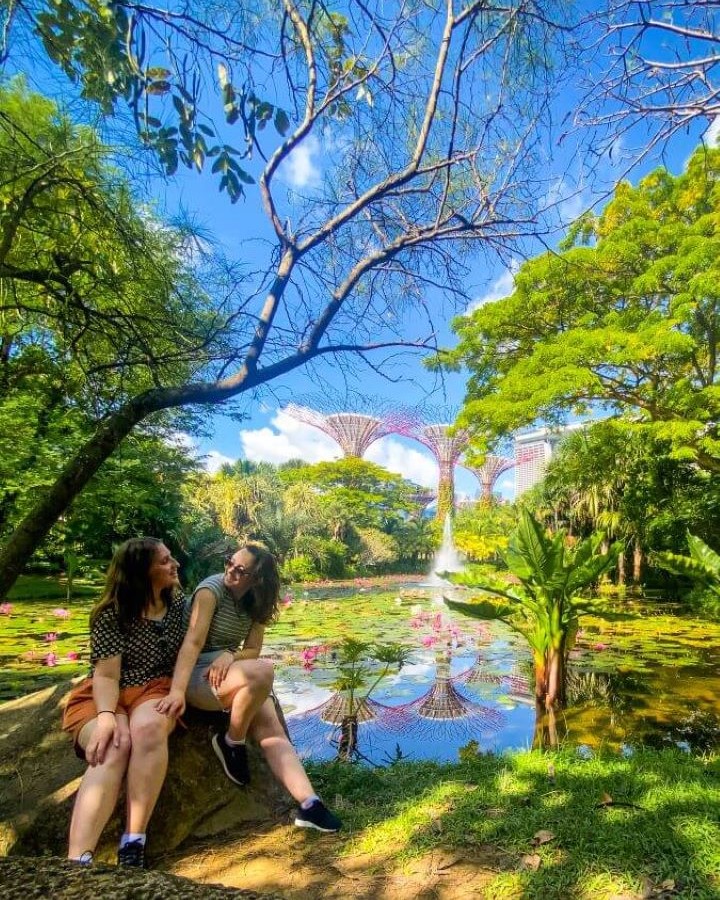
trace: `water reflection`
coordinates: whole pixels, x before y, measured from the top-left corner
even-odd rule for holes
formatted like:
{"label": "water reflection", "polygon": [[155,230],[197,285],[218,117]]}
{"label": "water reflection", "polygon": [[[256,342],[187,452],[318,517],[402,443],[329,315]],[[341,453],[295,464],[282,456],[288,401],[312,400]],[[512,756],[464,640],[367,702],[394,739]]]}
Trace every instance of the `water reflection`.
{"label": "water reflection", "polygon": [[382,682],[359,712],[355,738],[360,754],[376,763],[402,755],[417,759],[455,760],[460,748],[473,739],[482,751],[549,745],[553,740],[591,749],[603,747],[620,751],[637,745],[682,746],[696,751],[720,746],[720,625],[699,622],[658,605],[624,604],[606,617],[586,617],[569,667],[568,708],[552,718],[541,711],[536,715],[529,653],[523,643],[498,622],[488,625],[454,617],[434,604],[431,591],[408,588],[297,600],[269,635],[278,669],[277,683],[295,743],[304,755],[332,758],[339,750],[343,715],[348,715],[341,696],[334,693],[333,649],[345,633],[376,641],[397,641],[413,649],[411,659],[401,672]]}

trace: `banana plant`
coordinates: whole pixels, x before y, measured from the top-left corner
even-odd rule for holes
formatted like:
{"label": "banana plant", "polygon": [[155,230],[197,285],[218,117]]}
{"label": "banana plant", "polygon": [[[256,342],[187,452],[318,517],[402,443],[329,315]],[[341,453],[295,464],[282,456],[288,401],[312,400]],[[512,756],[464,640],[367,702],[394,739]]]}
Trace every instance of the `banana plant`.
{"label": "banana plant", "polygon": [[600,550],[605,536],[597,533],[572,548],[567,545],[565,531],[559,531],[552,537],[547,535],[540,524],[527,510],[522,510],[517,530],[512,535],[507,549],[502,555],[515,584],[487,578],[470,567],[463,572],[443,575],[453,583],[479,589],[483,593],[470,604],[444,598],[448,607],[468,616],[485,620],[501,620],[526,639],[533,655],[536,701],[539,707],[549,711],[565,705],[567,659],[576,637],[579,614],[596,610],[597,604],[583,593],[615,564],[621,548],[621,543],[615,543],[605,553]]}
{"label": "banana plant", "polygon": [[687,538],[689,556],[684,556],[667,552],[659,552],[653,555],[653,561],[661,567],[675,574],[688,577],[698,582],[714,595],[716,605],[720,605],[720,555],[714,551],[698,537],[688,533]]}

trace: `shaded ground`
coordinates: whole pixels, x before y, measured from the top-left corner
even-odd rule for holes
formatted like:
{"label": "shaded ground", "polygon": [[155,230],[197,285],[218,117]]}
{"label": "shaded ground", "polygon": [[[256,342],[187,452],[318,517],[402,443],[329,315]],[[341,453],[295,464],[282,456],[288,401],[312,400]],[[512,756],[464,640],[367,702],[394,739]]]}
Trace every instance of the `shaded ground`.
{"label": "shaded ground", "polygon": [[263,892],[278,892],[290,900],[374,900],[406,900],[438,898],[445,900],[484,896],[486,888],[499,872],[517,867],[518,860],[492,846],[475,848],[471,854],[457,851],[435,850],[405,863],[397,863],[390,847],[386,855],[377,852],[342,855],[348,837],[316,834],[284,825],[260,831],[250,829],[222,845],[196,846],[160,860],[158,865],[173,873],[201,882],[214,883]]}

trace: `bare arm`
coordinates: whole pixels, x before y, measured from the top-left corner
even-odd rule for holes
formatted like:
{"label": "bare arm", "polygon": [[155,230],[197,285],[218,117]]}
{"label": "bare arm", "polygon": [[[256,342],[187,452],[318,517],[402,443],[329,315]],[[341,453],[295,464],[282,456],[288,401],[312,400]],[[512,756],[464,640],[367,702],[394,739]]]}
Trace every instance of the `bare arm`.
{"label": "bare arm", "polygon": [[185,694],[190,677],[206,639],[217,604],[214,594],[209,589],[201,589],[194,597],[188,628],[175,664],[172,682],[168,695],[156,704],[156,709],[163,714],[175,716],[181,715],[185,707]]}
{"label": "bare arm", "polygon": [[233,662],[240,660],[252,660],[258,658],[262,647],[265,626],[258,623],[253,623],[243,643],[242,649],[228,650],[220,654],[213,662],[208,670],[207,677],[211,687],[217,690],[224,680]]}
{"label": "bare arm", "polygon": [[120,742],[120,733],[115,713],[119,696],[119,685],[122,656],[118,655],[96,661],[93,673],[93,698],[97,712],[97,724],[85,749],[87,762],[92,766],[103,763],[111,742],[117,747]]}

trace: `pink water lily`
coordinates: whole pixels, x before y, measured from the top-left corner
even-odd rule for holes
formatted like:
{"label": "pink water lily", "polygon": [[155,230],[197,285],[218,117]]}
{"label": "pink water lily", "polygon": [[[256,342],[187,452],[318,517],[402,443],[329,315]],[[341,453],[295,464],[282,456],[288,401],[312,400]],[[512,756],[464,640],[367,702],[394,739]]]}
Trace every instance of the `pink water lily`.
{"label": "pink water lily", "polygon": [[58,664],[58,656],[53,652],[49,652],[51,653],[46,654],[43,661],[46,666],[53,667]]}
{"label": "pink water lily", "polygon": [[604,643],[599,642],[595,644],[594,644],[592,649],[596,650],[597,651],[601,651],[605,650],[609,648],[609,645]]}
{"label": "pink water lily", "polygon": [[56,641],[58,637],[57,633],[53,632],[50,632],[45,634],[44,639],[45,642],[54,642]]}
{"label": "pink water lily", "polygon": [[433,646],[437,641],[435,637],[431,635],[427,635],[422,638],[422,643],[424,647],[429,648]]}
{"label": "pink water lily", "polygon": [[8,602],[3,602],[5,603],[0,604],[0,615],[10,616],[13,608],[12,604]]}
{"label": "pink water lily", "polygon": [[69,651],[67,654],[67,659],[70,661],[77,661],[79,658],[79,653],[76,651]]}
{"label": "pink water lily", "polygon": [[52,610],[52,614],[58,618],[65,619],[70,618],[70,613],[67,609],[63,608],[56,608]]}

